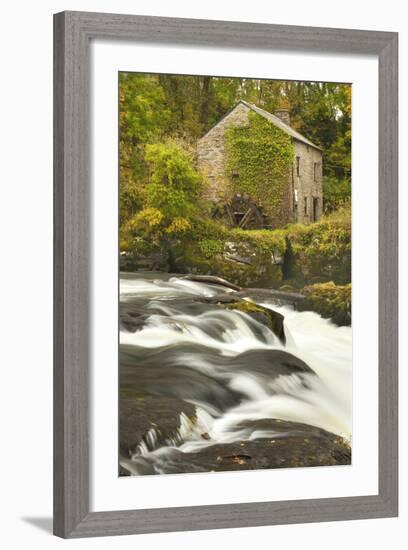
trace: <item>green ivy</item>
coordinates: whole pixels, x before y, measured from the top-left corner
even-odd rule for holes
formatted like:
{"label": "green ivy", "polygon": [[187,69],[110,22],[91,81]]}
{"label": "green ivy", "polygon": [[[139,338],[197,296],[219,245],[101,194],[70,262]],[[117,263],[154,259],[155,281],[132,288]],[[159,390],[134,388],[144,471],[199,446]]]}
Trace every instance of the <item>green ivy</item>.
{"label": "green ivy", "polygon": [[226,130],[225,139],[227,161],[226,166],[226,177],[229,184],[229,192],[231,196],[237,193],[247,195],[258,205],[263,208],[274,226],[284,225],[288,220],[287,215],[288,205],[285,199],[289,176],[294,154],[294,149],[291,138],[274,124],[255,113],[249,112],[249,126],[231,126]]}

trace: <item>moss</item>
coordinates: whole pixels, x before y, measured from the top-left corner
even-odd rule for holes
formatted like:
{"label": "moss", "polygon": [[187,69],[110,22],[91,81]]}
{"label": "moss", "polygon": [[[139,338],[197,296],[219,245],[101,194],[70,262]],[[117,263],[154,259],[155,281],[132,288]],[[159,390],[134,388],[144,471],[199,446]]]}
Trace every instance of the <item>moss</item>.
{"label": "moss", "polygon": [[310,285],[303,289],[306,298],[302,305],[302,309],[311,310],[315,311],[324,317],[329,318],[335,323],[340,326],[351,324],[351,299],[352,291],[351,284],[343,285],[335,285],[332,281],[326,283]]}
{"label": "moss", "polygon": [[232,229],[229,233],[231,240],[242,242],[250,243],[258,252],[263,253],[267,252],[284,254],[286,247],[285,234],[285,230],[281,229],[271,230],[254,230]]}

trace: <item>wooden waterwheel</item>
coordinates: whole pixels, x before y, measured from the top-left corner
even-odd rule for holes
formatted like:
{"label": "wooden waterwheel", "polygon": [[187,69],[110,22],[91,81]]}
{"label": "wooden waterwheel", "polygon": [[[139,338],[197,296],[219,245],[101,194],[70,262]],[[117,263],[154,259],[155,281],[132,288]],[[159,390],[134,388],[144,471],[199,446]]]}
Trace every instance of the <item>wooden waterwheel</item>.
{"label": "wooden waterwheel", "polygon": [[230,227],[235,227],[243,229],[261,229],[265,227],[265,218],[260,207],[259,207],[246,196],[237,194],[228,201],[218,203],[213,210],[213,218],[218,220]]}

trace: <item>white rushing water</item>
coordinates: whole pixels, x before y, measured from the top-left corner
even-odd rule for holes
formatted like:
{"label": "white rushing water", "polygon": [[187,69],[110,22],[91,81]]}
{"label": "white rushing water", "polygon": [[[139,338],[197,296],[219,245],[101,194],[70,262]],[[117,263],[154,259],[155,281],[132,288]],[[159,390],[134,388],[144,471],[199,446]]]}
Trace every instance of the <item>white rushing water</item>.
{"label": "white rushing water", "polygon": [[[276,419],[299,422],[322,428],[351,440],[352,424],[352,336],[351,327],[337,327],[314,312],[298,312],[287,306],[277,306],[265,301],[259,304],[283,314],[286,340],[284,345],[271,331],[241,312],[214,308],[193,315],[182,311],[166,300],[198,296],[211,297],[229,291],[223,287],[194,282],[175,277],[168,280],[121,279],[121,301],[144,298],[148,299],[147,311],[152,310],[141,330],[131,332],[121,329],[120,344],[150,350],[171,345],[171,352],[192,369],[224,381],[229,388],[246,396],[239,404],[230,407],[221,414],[214,410],[210,403],[191,400],[198,408],[197,422],[193,423],[185,416],[181,415],[178,441],[168,441],[168,446],[177,445],[180,450],[189,452],[214,443],[223,443],[266,436],[261,430],[238,429],[237,425],[249,420]],[[215,364],[213,353],[228,359],[250,350],[284,350],[305,362],[316,374],[305,373],[282,375],[268,379],[249,365],[247,369]],[[203,346],[205,353],[178,351],[178,347],[184,344]],[[141,454],[149,453],[155,446],[155,433],[150,433],[151,442],[139,450]]]}
{"label": "white rushing water", "polygon": [[211,285],[200,283],[177,277],[173,277],[167,280],[158,279],[120,278],[120,298],[122,302],[136,297],[167,298],[190,296],[203,296],[210,297],[230,291],[229,289],[221,286]]}

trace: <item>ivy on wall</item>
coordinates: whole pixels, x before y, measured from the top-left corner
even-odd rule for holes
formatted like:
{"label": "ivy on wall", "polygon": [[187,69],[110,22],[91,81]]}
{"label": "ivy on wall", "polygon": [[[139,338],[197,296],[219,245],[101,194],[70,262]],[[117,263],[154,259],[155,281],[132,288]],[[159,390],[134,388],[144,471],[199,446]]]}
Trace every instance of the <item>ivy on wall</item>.
{"label": "ivy on wall", "polygon": [[285,204],[290,171],[294,155],[294,148],[291,138],[274,124],[255,113],[249,112],[249,125],[244,127],[236,126],[230,126],[225,133],[226,161],[226,176],[229,183],[229,189],[231,196],[235,194],[246,194],[258,205],[262,208],[274,227],[288,222],[287,215],[289,204]]}

